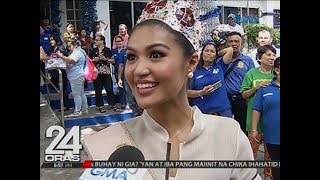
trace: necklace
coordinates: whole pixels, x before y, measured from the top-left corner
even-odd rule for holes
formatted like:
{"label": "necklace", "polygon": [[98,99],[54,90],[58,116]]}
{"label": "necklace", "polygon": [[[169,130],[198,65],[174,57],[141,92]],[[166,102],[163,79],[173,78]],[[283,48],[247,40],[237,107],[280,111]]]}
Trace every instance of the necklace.
{"label": "necklace", "polygon": [[173,139],[179,135],[179,134],[185,130],[183,129],[187,129],[186,128],[189,124],[193,118],[193,112],[191,109],[191,117],[182,129],[179,130],[175,135],[170,138],[169,138],[168,142],[171,142],[172,140]]}

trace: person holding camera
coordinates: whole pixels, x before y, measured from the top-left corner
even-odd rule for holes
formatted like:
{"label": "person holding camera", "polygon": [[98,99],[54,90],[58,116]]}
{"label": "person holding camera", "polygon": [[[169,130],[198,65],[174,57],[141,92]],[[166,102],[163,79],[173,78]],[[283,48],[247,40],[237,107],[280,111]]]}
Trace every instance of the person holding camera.
{"label": "person holding camera", "polygon": [[[190,88],[188,91],[188,97],[190,100],[192,105],[198,106],[200,110],[204,113],[210,114],[214,114],[227,117],[232,117],[231,107],[228,99],[227,92],[225,86],[224,79],[224,75],[232,58],[233,51],[232,47],[228,47],[219,51],[218,50],[217,44],[212,41],[206,41],[203,45],[198,65],[190,82]],[[221,58],[218,59],[219,55]]]}

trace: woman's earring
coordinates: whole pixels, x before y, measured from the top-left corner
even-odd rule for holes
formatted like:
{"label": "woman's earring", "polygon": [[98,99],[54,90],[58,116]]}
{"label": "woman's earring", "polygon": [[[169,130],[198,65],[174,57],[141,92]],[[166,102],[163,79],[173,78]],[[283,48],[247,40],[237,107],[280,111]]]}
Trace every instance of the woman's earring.
{"label": "woman's earring", "polygon": [[193,76],[194,75],[193,72],[189,72],[188,74],[188,78],[190,78],[190,80]]}

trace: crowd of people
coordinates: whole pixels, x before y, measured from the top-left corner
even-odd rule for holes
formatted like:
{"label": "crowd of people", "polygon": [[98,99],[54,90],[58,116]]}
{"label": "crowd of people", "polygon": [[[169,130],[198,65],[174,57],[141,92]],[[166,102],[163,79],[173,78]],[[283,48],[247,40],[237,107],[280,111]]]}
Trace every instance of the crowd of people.
{"label": "crowd of people", "polygon": [[[67,32],[62,36],[66,47],[51,27],[46,29],[44,23],[40,28],[40,45],[46,55],[41,57],[44,62],[52,53],[56,54],[67,63],[67,69],[63,73],[64,94],[67,99],[66,85],[69,80],[75,104],[74,113],[66,117],[77,117],[88,113],[88,107],[84,89],[85,83],[83,66],[87,55],[92,59],[98,71],[98,78],[93,81],[95,92],[97,110],[102,113],[106,112],[102,95],[103,88],[107,91],[108,108],[120,113],[128,104],[137,119],[122,124],[123,128],[131,134],[135,144],[147,155],[146,159],[159,158],[166,153],[164,146],[170,145],[171,151],[166,160],[177,160],[194,158],[192,154],[193,150],[186,145],[179,148],[179,144],[188,142],[198,149],[206,147],[212,151],[221,152],[218,157],[203,151],[203,159],[230,159],[232,155],[237,154],[236,160],[245,160],[256,159],[260,145],[264,142],[265,160],[280,160],[280,50],[272,45],[271,33],[266,30],[260,31],[257,40],[258,46],[247,54],[242,53],[245,33],[241,27],[234,22],[235,14],[228,15],[228,25],[233,28],[222,36],[206,40],[201,40],[198,48],[194,42],[196,36],[190,36],[190,29],[184,33],[184,28],[177,30],[175,24],[183,20],[173,21],[165,16],[160,18],[156,14],[145,9],[129,37],[126,25],[122,24],[118,25],[119,33],[112,40],[112,49],[106,46],[107,39],[102,35],[108,26],[102,21],[98,21],[93,24],[94,31],[90,33],[83,29],[76,31],[70,22],[67,26]],[[98,140],[110,134],[120,132],[120,126],[116,126],[93,136],[95,140],[89,138],[86,143],[92,156],[99,159],[99,152],[103,149],[109,153],[112,146],[97,145]],[[235,171],[229,176],[235,178],[244,176],[258,179],[256,172],[249,170],[243,171]],[[275,180],[279,179],[279,170],[266,168],[264,172],[265,180],[271,177]],[[165,174],[171,177],[175,177],[178,169],[172,169],[167,172],[153,172],[158,175]],[[112,75],[115,75],[120,90],[118,94],[114,94]],[[241,147],[230,147],[233,145],[218,143],[227,141],[231,142],[242,141]],[[215,140],[216,144],[201,142],[209,139],[218,137],[226,140]],[[160,145],[155,149],[150,149],[148,144],[158,141]],[[53,79],[58,78],[53,69],[50,73]],[[209,172],[203,170],[208,178],[215,177]],[[197,26],[193,20],[189,26]],[[66,99],[65,108],[70,109]],[[185,177],[190,176],[187,172],[183,172]],[[186,156],[178,156],[182,151]],[[201,134],[203,128],[207,128],[205,132]],[[225,151],[231,148],[235,151]]]}
{"label": "crowd of people", "polygon": [[[47,59],[54,55],[64,60],[67,65],[67,69],[61,69],[63,78],[63,95],[65,111],[69,110],[67,85],[70,84],[72,94],[74,98],[75,109],[73,113],[65,116],[68,118],[78,117],[87,114],[87,101],[84,90],[88,83],[83,76],[87,55],[91,58],[98,71],[98,76],[93,82],[95,93],[95,97],[97,110],[101,113],[105,113],[106,111],[111,109],[117,112],[121,112],[125,109],[127,104],[134,112],[135,116],[141,114],[142,110],[137,106],[135,101],[130,92],[129,88],[126,87],[123,75],[126,58],[126,47],[129,35],[125,24],[119,24],[119,34],[114,37],[113,42],[113,49],[106,47],[106,39],[103,32],[108,28],[107,24],[100,20],[93,23],[93,32],[88,32],[84,29],[76,30],[71,22],[66,25],[66,31],[62,36],[63,42],[61,39],[60,29],[56,26],[50,25],[48,18],[43,18],[40,27],[40,46],[42,50],[41,65],[40,69],[45,73],[45,63]],[[53,69],[48,71],[51,82],[57,87],[59,82],[59,75],[57,70]],[[119,86],[119,93],[114,92],[112,76],[114,76]],[[108,106],[105,106],[105,102],[102,93],[102,89],[106,89]]]}

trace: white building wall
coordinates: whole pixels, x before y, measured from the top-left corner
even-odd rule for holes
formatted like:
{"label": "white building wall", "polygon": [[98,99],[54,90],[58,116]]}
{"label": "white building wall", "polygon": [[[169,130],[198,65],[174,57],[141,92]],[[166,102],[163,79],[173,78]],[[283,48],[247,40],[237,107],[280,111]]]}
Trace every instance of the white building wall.
{"label": "white building wall", "polygon": [[[98,0],[97,2],[96,0],[96,5],[98,20],[101,20],[105,22],[109,26],[110,24],[110,20],[109,5],[109,1],[103,0]],[[111,48],[111,42],[112,42],[111,38],[110,27],[107,28],[109,29],[106,30],[104,35],[106,39],[106,46],[110,48]]]}
{"label": "white building wall", "polygon": [[61,35],[61,39],[63,38],[63,34],[68,30],[66,30],[67,20],[66,5],[66,0],[61,0],[59,6],[59,8],[61,12],[60,14],[61,18],[61,25],[60,29]]}
{"label": "white building wall", "polygon": [[263,15],[260,19],[261,23],[271,27],[273,27],[273,14],[275,9],[280,9],[280,1],[263,1],[264,3],[260,10],[261,10],[261,14]]}

